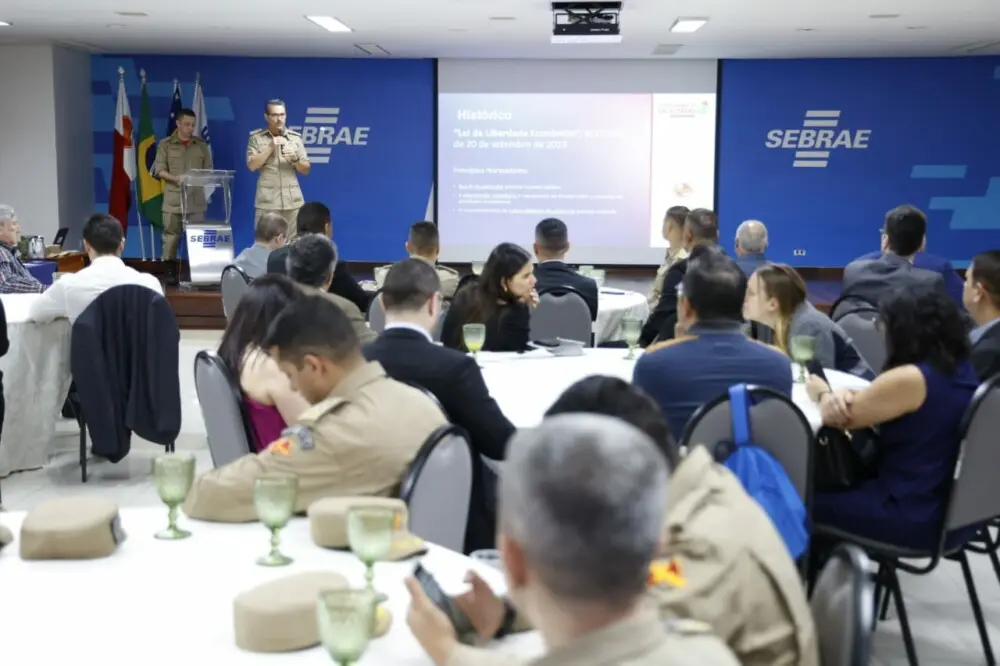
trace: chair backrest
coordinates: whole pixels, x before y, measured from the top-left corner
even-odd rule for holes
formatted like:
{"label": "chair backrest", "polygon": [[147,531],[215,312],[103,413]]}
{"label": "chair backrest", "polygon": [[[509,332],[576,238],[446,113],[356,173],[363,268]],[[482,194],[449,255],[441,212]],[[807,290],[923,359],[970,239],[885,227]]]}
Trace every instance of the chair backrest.
{"label": "chair backrest", "polygon": [[860,355],[877,374],[885,365],[887,354],[887,349],[884,334],[878,329],[878,311],[871,308],[865,307],[852,310],[835,320],[849,337]]}
{"label": "chair backrest", "polygon": [[210,350],[201,350],[195,357],[194,368],[195,388],[205,424],[210,453],[215,467],[220,467],[255,450],[253,446],[254,435],[238,384],[221,358]]}
{"label": "chair backrest", "polygon": [[251,280],[244,270],[240,267],[234,264],[230,264],[224,268],[221,278],[221,289],[224,313],[227,319],[231,317],[237,306],[239,301],[246,292]]}
{"label": "chair backrest", "polygon": [[457,297],[458,293],[465,288],[473,285],[479,281],[480,277],[478,273],[470,273],[461,277],[456,288],[455,296]]}
{"label": "chair backrest", "polygon": [[1000,374],[982,383],[977,390],[964,417],[960,430],[961,442],[955,465],[950,500],[946,513],[945,533],[964,527],[981,523],[1000,515],[1000,484],[996,484],[995,471],[1000,464],[1000,451],[996,443],[996,434],[1000,425]]}
{"label": "chair backrest", "polygon": [[863,550],[856,546],[844,544],[837,547],[819,575],[810,603],[819,645],[821,666],[867,666],[870,661],[872,645],[874,602],[874,585],[868,574],[868,559]]}
{"label": "chair backrest", "polygon": [[381,300],[378,293],[376,293],[369,306],[367,314],[368,323],[372,330],[379,334],[384,331],[386,324],[386,317]]}
{"label": "chair backrest", "polygon": [[400,496],[409,508],[410,531],[425,540],[458,552],[463,552],[473,481],[473,464],[472,451],[466,432],[458,426],[449,424],[436,429],[422,446],[402,482]]}
{"label": "chair backrest", "polygon": [[878,304],[864,298],[851,294],[841,294],[830,307],[829,314],[830,318],[836,321],[847,314],[858,310],[867,311],[872,310],[878,312]]}
{"label": "chair backrest", "polygon": [[443,326],[447,313],[451,306],[450,302],[446,301],[442,301],[441,311],[435,324],[431,332],[432,340],[440,343]]}
{"label": "chair backrest", "polygon": [[578,290],[568,285],[548,289],[539,295],[539,305],[531,312],[530,325],[530,340],[550,340],[556,338],[575,340],[590,345],[593,327],[589,306]]}
{"label": "chair backrest", "polygon": [[[814,433],[808,420],[790,398],[769,387],[748,386],[747,391],[752,405],[750,409],[750,424],[753,443],[775,457],[782,466],[807,508],[807,516],[811,505],[812,473],[811,456],[814,440]],[[700,407],[687,423],[682,440],[683,446],[704,445],[712,452],[714,458],[720,462],[726,459],[733,450],[732,418],[728,391]]]}

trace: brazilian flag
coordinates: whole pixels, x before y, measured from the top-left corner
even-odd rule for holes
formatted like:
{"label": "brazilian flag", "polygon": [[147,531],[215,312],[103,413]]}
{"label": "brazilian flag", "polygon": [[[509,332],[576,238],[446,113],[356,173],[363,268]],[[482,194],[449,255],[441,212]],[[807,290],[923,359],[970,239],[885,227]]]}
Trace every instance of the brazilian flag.
{"label": "brazilian flag", "polygon": [[139,129],[139,140],[137,157],[138,167],[138,191],[140,202],[140,213],[149,222],[152,227],[162,230],[162,206],[163,194],[161,181],[152,175],[152,171],[156,155],[157,145],[154,133],[151,110],[145,80],[143,80],[141,94],[141,103]]}

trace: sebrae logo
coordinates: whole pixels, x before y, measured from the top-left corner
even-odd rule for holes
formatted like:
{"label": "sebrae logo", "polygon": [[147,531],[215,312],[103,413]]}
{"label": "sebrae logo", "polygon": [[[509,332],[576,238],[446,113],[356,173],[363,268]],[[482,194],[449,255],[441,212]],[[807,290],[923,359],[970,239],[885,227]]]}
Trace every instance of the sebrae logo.
{"label": "sebrae logo", "polygon": [[202,232],[198,232],[190,234],[190,242],[200,244],[206,249],[213,249],[220,245],[232,244],[232,234],[220,233],[216,230],[212,229],[207,229]]}
{"label": "sebrae logo", "polygon": [[855,130],[838,128],[841,110],[807,110],[801,129],[773,129],[767,132],[765,146],[770,149],[776,148],[794,150],[793,167],[816,168],[826,168],[832,151],[839,148],[852,149],[867,149],[872,130],[868,129]]}
{"label": "sebrae logo", "polygon": [[358,127],[338,126],[340,107],[307,107],[304,125],[288,127],[292,130],[299,132],[302,136],[311,164],[325,164],[330,162],[330,156],[334,146],[367,146],[371,129],[370,127]]}

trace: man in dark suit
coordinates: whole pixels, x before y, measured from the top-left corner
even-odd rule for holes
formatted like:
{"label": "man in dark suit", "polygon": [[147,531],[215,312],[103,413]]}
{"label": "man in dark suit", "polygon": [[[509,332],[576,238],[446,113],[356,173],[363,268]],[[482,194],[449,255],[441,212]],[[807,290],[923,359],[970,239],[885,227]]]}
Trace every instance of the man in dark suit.
{"label": "man in dark suit", "polygon": [[[433,266],[419,259],[407,259],[395,264],[386,275],[380,297],[386,316],[386,325],[382,334],[363,350],[367,359],[380,362],[388,375],[394,379],[424,388],[436,397],[450,420],[468,431],[475,452],[493,460],[504,460],[508,440],[515,430],[489,393],[477,362],[466,354],[434,344],[430,334],[441,312],[440,280]],[[495,474],[476,456],[474,460],[474,487],[466,540],[467,551],[492,547],[495,523]]]}
{"label": "man in dark suit", "polygon": [[[332,221],[329,208],[322,202],[306,202],[299,210],[297,216],[297,236],[308,234],[320,234],[332,239]],[[356,305],[362,314],[366,313],[372,298],[354,279],[347,270],[346,263],[338,260],[329,292],[350,301]],[[288,246],[272,250],[267,260],[267,272],[287,275],[287,263]]]}
{"label": "man in dark suit", "polygon": [[972,348],[971,360],[980,379],[984,381],[1000,372],[1000,326],[996,325],[1000,322],[1000,250],[991,250],[976,255],[967,270],[963,293],[964,304],[975,323],[975,327],[970,333]]}
{"label": "man in dark suit", "polygon": [[599,290],[595,281],[578,273],[563,261],[570,247],[567,225],[562,221],[554,218],[549,218],[540,222],[536,227],[533,249],[539,263],[535,266],[534,273],[537,281],[536,288],[539,294],[564,286],[572,287],[580,293],[590,310],[592,321],[596,319],[598,311]]}
{"label": "man in dark suit", "polygon": [[747,220],[740,224],[737,229],[735,241],[736,263],[748,278],[762,265],[767,262],[765,252],[768,245],[767,229],[762,222],[755,220]]}
{"label": "man in dark suit", "polygon": [[[672,265],[664,278],[663,289],[658,302],[643,327],[639,343],[643,348],[657,341],[668,340],[674,337],[674,330],[678,320],[677,308],[678,302],[678,288],[681,284],[687,269],[689,259],[684,259]],[[684,224],[684,245],[689,253],[698,245],[718,246],[718,220],[716,214],[711,210],[700,208],[689,211]]]}
{"label": "man in dark suit", "polygon": [[769,387],[791,397],[792,373],[789,358],[775,348],[747,337],[742,330],[742,314],[747,278],[733,260],[716,247],[699,247],[694,250],[688,260],[677,308],[678,314],[676,338],[650,346],[636,364],[632,382],[655,399],[666,416],[672,431],[680,437],[689,419],[699,407],[725,392],[734,384],[745,383]]}
{"label": "man in dark suit", "polygon": [[887,295],[897,287],[910,287],[920,284],[931,284],[944,290],[946,285],[941,274],[914,266],[914,257],[925,247],[927,219],[921,210],[905,204],[887,212],[884,230],[883,255],[874,259],[859,259],[848,264],[844,271],[842,294],[835,315],[848,312],[859,304],[868,304],[878,307]]}

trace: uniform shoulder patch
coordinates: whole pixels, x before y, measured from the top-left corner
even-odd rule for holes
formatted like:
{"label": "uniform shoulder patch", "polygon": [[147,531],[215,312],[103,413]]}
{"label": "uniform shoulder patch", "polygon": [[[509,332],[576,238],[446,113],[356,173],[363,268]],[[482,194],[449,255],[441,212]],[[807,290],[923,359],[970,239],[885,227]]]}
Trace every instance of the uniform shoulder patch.
{"label": "uniform shoulder patch", "polygon": [[297,131],[290,129],[286,129],[286,133],[290,135],[297,136],[301,136],[301,134]]}
{"label": "uniform shoulder patch", "polygon": [[668,560],[658,560],[654,561],[650,564],[647,582],[649,586],[657,587],[678,588],[682,588],[686,586],[686,581],[680,563],[675,558]]}
{"label": "uniform shoulder patch", "polygon": [[291,440],[287,437],[283,437],[270,443],[267,448],[266,451],[274,455],[289,456],[293,447]]}
{"label": "uniform shoulder patch", "polygon": [[298,423],[303,426],[310,426],[314,424],[326,415],[336,411],[345,405],[349,404],[349,401],[344,398],[338,397],[331,397],[317,403],[308,409],[299,417]]}
{"label": "uniform shoulder patch", "polygon": [[251,136],[262,133],[266,131],[264,128],[260,128],[252,130],[249,134],[251,135]]}

